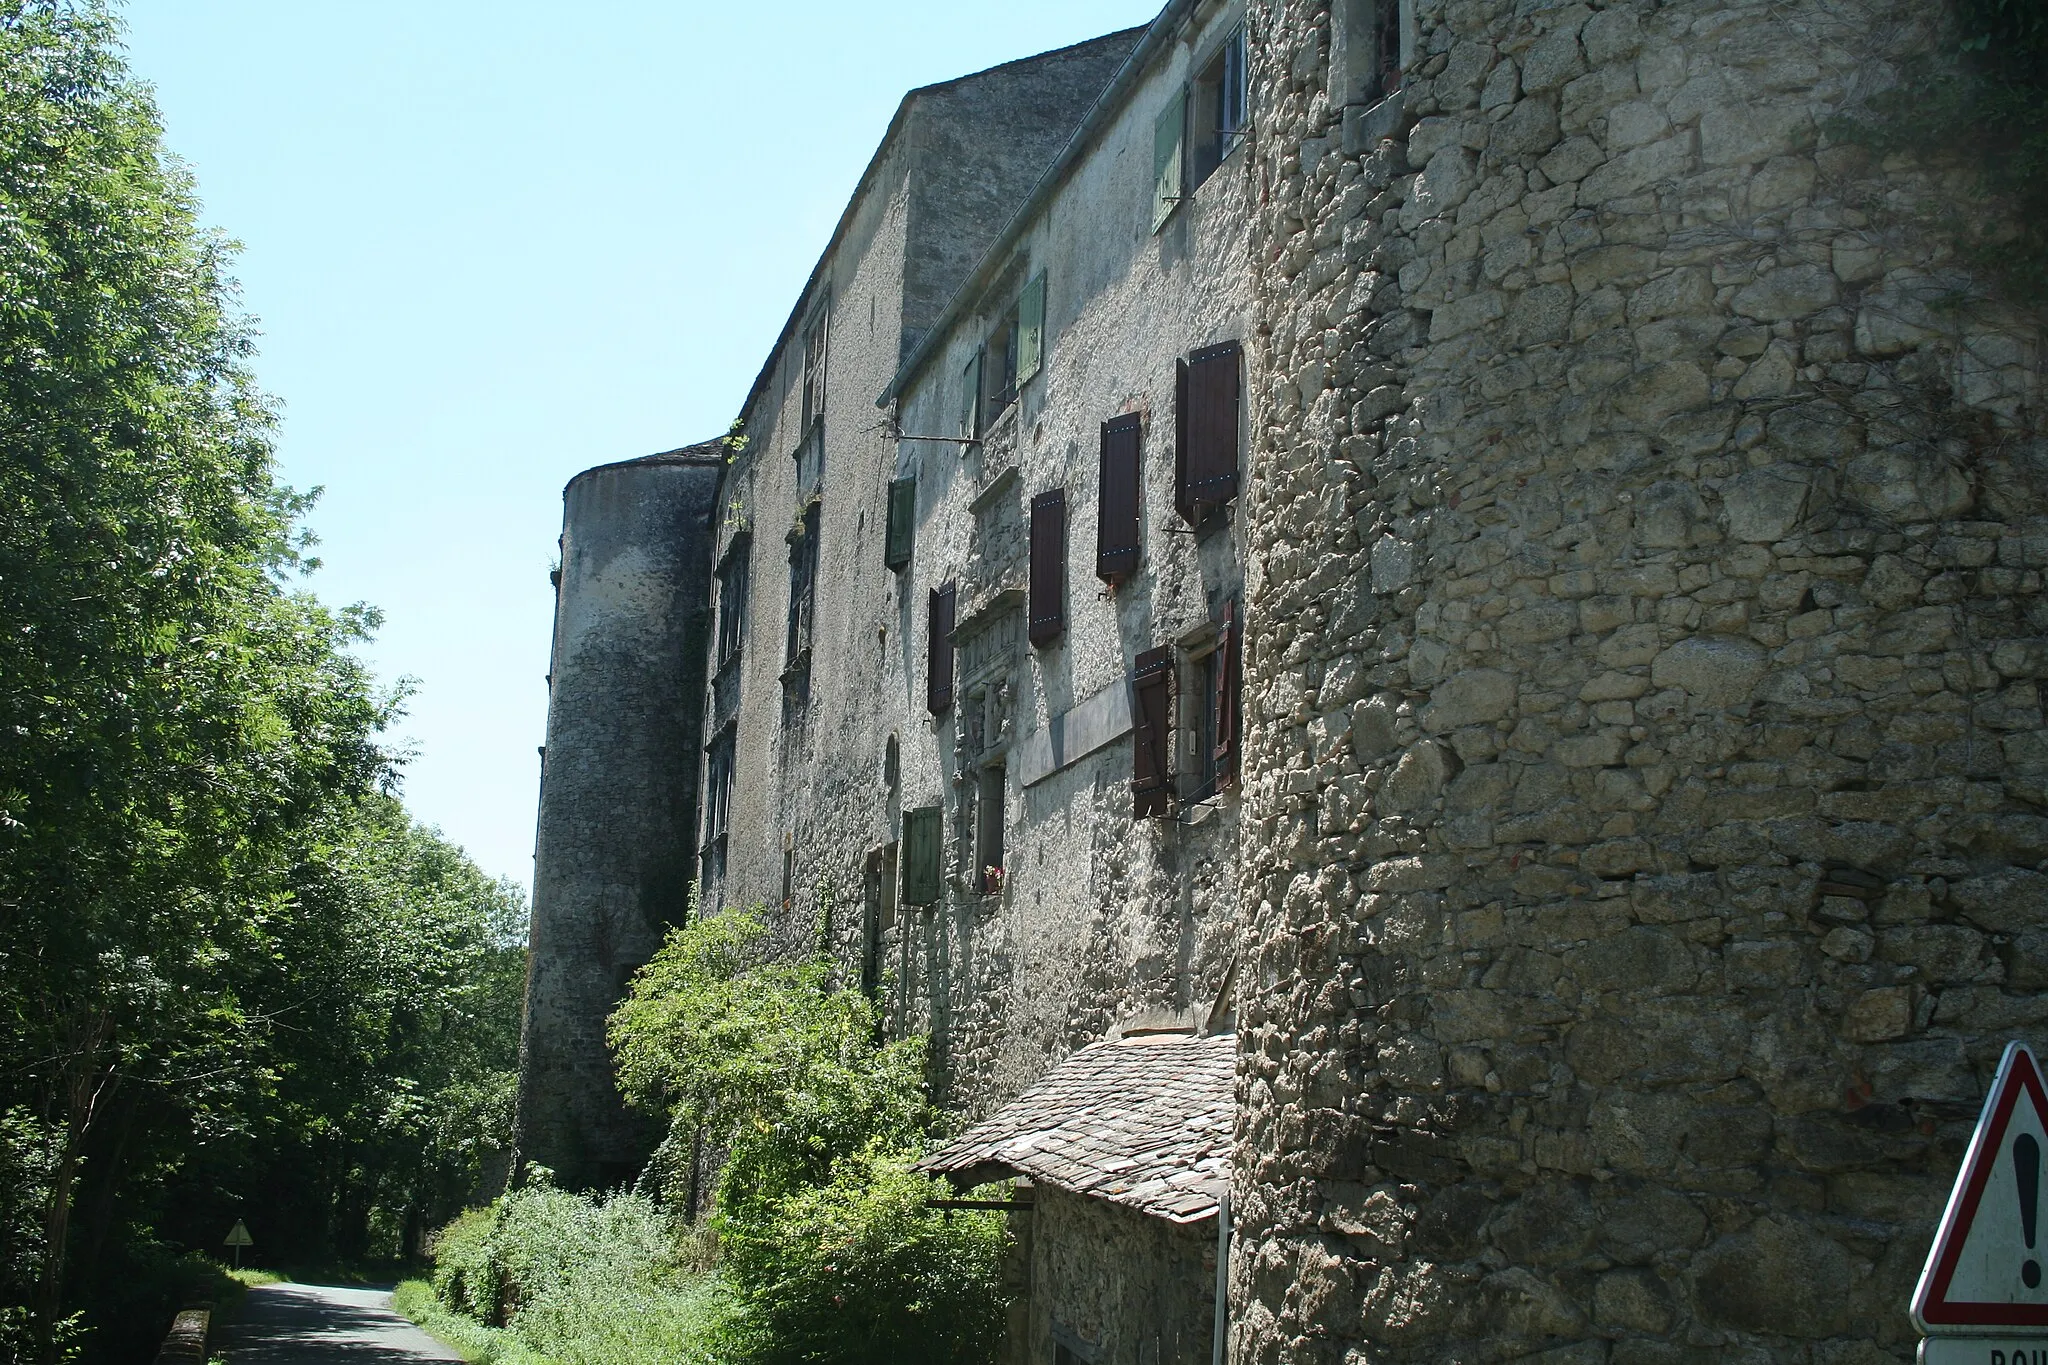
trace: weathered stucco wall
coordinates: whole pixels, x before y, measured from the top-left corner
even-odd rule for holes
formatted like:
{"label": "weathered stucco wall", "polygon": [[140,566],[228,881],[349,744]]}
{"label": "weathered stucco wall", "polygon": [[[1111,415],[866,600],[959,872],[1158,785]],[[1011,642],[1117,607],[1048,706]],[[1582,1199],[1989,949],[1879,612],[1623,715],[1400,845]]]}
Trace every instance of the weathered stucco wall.
{"label": "weathered stucco wall", "polygon": [[[704,890],[709,904],[770,906],[784,950],[811,950],[824,938],[854,954],[866,853],[894,838],[895,812],[881,783],[884,752],[910,702],[885,672],[911,643],[895,576],[881,561],[894,442],[873,401],[898,368],[907,330],[926,323],[1002,227],[1128,49],[1134,36],[1121,33],[911,93],[895,133],[884,145],[793,315],[794,322],[743,413],[748,444],[726,477],[720,548],[741,530],[750,534],[751,585],[742,659],[727,690],[713,689],[711,729],[735,725],[737,766],[729,835]],[[800,512],[794,451],[801,436],[804,326],[822,307],[829,312],[817,596],[808,703],[784,711],[791,529]],[[792,895],[782,908],[785,873]]]}
{"label": "weathered stucco wall", "polygon": [[[897,597],[901,647],[890,655],[889,690],[902,699],[903,808],[943,808],[950,887],[941,905],[904,912],[890,950],[897,1028],[930,1032],[953,1103],[974,1115],[1030,1085],[1050,1063],[1136,1014],[1186,1015],[1215,1001],[1234,940],[1238,796],[1230,789],[1169,819],[1133,819],[1128,686],[1137,653],[1167,643],[1200,648],[1242,583],[1240,532],[1227,518],[1195,535],[1173,508],[1175,360],[1208,343],[1243,338],[1250,308],[1248,162],[1240,149],[1182,203],[1160,233],[1151,232],[1153,126],[1161,108],[1242,19],[1231,7],[1214,7],[1201,22],[1186,24],[1141,75],[1040,210],[1014,227],[982,297],[956,315],[900,398],[901,429],[917,435],[958,432],[964,369],[1029,278],[1046,277],[1045,365],[975,445],[906,440],[894,473],[918,479],[916,542]],[[1100,424],[1131,411],[1143,418],[1143,548],[1138,569],[1112,594],[1095,572]],[[1025,639],[1029,509],[1034,495],[1057,487],[1066,490],[1064,633],[1037,648]],[[925,713],[925,607],[931,588],[956,583],[959,621],[955,705],[936,720]],[[996,895],[978,894],[973,811],[979,777],[992,764],[1002,765],[1005,881]],[[1087,705],[1114,715],[1108,742],[1036,779],[1026,749]],[[1185,672],[1177,769],[1192,774],[1193,672]]]}
{"label": "weathered stucco wall", "polygon": [[1929,37],[1915,9],[1872,0],[1584,5],[1418,0],[1415,55],[1393,141],[1348,140],[1324,92],[1329,15],[1320,0],[1285,0],[1257,11],[1260,334],[1253,484],[1245,888],[1258,960],[1244,976],[1233,1360],[1658,1361],[1907,1359],[1906,1301],[2001,1042],[2048,1040],[2041,947],[2048,920],[2041,719],[2048,472],[2038,435],[2038,322],[1985,303],[1920,215],[1962,191],[1955,181],[1833,142],[1829,124]]}
{"label": "weathered stucco wall", "polygon": [[1028,1218],[1029,1275],[1025,1330],[1014,1358],[1019,1365],[1053,1361],[1058,1346],[1092,1365],[1210,1365],[1213,1356],[1216,1231],[1214,1218],[1178,1225],[1101,1200],[1039,1185],[1032,1193],[1034,1207]]}
{"label": "weathered stucco wall", "polygon": [[712,519],[721,460],[714,446],[599,467],[578,475],[566,488],[547,732],[536,840],[534,889],[515,1143],[517,1162],[547,1165],[567,1188],[614,1183],[636,1172],[653,1138],[644,1121],[626,1113],[613,1081],[603,1024],[631,976],[685,913],[692,877]]}

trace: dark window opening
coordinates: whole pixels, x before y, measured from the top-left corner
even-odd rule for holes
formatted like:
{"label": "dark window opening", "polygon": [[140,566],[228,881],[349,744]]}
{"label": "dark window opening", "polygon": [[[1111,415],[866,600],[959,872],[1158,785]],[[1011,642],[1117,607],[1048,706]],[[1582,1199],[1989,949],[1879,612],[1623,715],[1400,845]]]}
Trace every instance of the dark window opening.
{"label": "dark window opening", "polygon": [[785,660],[795,666],[810,650],[815,606],[819,532],[821,523],[821,503],[813,501],[807,505],[797,526],[792,532],[790,554],[790,606]]}
{"label": "dark window opening", "polygon": [[1034,496],[1030,508],[1028,594],[1028,638],[1033,646],[1044,647],[1060,638],[1065,626],[1066,504],[1064,489],[1052,489]]}
{"label": "dark window opening", "polygon": [[882,951],[885,938],[894,925],[895,913],[897,845],[892,843],[870,852],[866,865],[861,965],[861,990],[872,1000],[879,999],[882,980]]}
{"label": "dark window opening", "polygon": [[954,637],[956,594],[955,585],[950,582],[931,591],[928,601],[927,632],[927,708],[932,715],[942,715],[952,705],[954,689]]}
{"label": "dark window opening", "polygon": [[1006,770],[1000,763],[982,768],[979,775],[975,812],[976,884],[981,894],[990,895],[1001,892],[1005,875],[1004,845]]}
{"label": "dark window opening", "polygon": [[1338,0],[1333,7],[1330,88],[1333,100],[1340,105],[1370,105],[1400,90],[1402,80],[1402,0]]}
{"label": "dark window opening", "polygon": [[719,573],[717,664],[720,669],[739,654],[743,643],[748,591],[749,549],[743,542],[728,550],[726,561]]}
{"label": "dark window opening", "polygon": [[1017,386],[1016,374],[1017,310],[1014,303],[1004,314],[988,337],[985,350],[985,373],[986,393],[982,411],[984,428],[994,423],[1015,399]]}
{"label": "dark window opening", "polygon": [[1135,818],[1159,818],[1171,814],[1173,789],[1173,733],[1174,668],[1171,648],[1163,646],[1139,654],[1134,662],[1133,753],[1132,789]]}
{"label": "dark window opening", "polygon": [[912,558],[916,504],[917,481],[914,476],[891,480],[888,490],[887,515],[884,543],[884,565],[893,570],[901,570],[909,564]]}
{"label": "dark window opening", "polygon": [[707,785],[705,815],[705,835],[707,844],[722,839],[727,834],[734,781],[736,740],[734,728],[728,727],[716,737],[709,748],[707,763]]}
{"label": "dark window opening", "polygon": [[1189,106],[1190,130],[1189,187],[1198,187],[1221,165],[1244,135],[1246,124],[1246,52],[1243,26],[1236,28],[1191,85]]}

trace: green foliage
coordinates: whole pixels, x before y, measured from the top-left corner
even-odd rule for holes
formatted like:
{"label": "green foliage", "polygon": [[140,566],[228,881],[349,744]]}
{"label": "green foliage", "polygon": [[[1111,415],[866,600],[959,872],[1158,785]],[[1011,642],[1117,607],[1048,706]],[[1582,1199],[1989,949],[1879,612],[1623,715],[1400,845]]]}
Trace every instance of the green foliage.
{"label": "green foliage", "polygon": [[1883,152],[1908,151],[1935,158],[1960,156],[1971,166],[1992,213],[1976,208],[1954,215],[1951,227],[1962,259],[2000,280],[2015,299],[2030,303],[2048,302],[2048,7],[2036,0],[1952,0],[1946,37],[1940,52],[1909,65],[1899,86],[1873,102],[1868,119],[1841,122],[1836,131]]}
{"label": "green foliage", "polygon": [[499,1358],[516,1359],[521,1351],[535,1353],[558,1365],[632,1365],[636,1362],[707,1362],[723,1333],[724,1301],[714,1279],[692,1268],[693,1252],[648,1199],[628,1192],[602,1198],[575,1195],[540,1185],[521,1189],[456,1219],[435,1241],[434,1293],[442,1307],[480,1326],[504,1329],[504,1336],[475,1338],[486,1349],[495,1339]]}
{"label": "green foliage", "polygon": [[368,608],[327,609],[301,587],[304,499],[274,479],[271,408],[248,374],[252,332],[239,311],[228,242],[201,229],[189,177],[166,153],[152,101],[120,64],[117,27],[102,0],[0,0],[0,1363],[64,1358],[82,1306],[90,1351],[109,1358],[143,1351],[161,1298],[187,1292],[182,1245],[210,1248],[245,1210],[267,1253],[298,1237],[345,1251],[382,1235],[398,1250],[453,1210],[484,1176],[507,1125],[521,961],[517,896],[484,880],[452,846],[413,826],[390,796],[397,767],[378,739],[401,698],[380,694],[352,652],[377,622]]}
{"label": "green foliage", "polygon": [[701,1131],[705,1141],[730,1153],[718,1193],[727,1220],[829,1179],[833,1160],[880,1143],[898,1150],[914,1147],[936,1117],[922,1088],[923,1052],[919,1039],[880,1044],[878,1009],[858,991],[832,988],[833,965],[823,958],[787,963],[761,961],[766,932],[759,915],[734,909],[673,930],[662,949],[639,974],[609,1026],[622,1092],[638,1105],[666,1114],[677,1132]]}
{"label": "green foliage", "polygon": [[944,1185],[912,1170],[905,1157],[869,1151],[841,1158],[827,1183],[795,1191],[768,1208],[760,1222],[726,1216],[724,1275],[739,1289],[740,1308],[732,1326],[739,1358],[765,1365],[792,1365],[827,1361],[849,1365],[972,1365],[993,1359],[1002,1337],[1004,1293],[999,1273],[1008,1237],[999,1213],[934,1212],[926,1201],[950,1193]]}
{"label": "green foliage", "polygon": [[636,1102],[670,1115],[672,1148],[686,1132],[725,1152],[715,1225],[733,1309],[725,1324],[722,1359],[772,1365],[799,1362],[970,1362],[991,1359],[1002,1325],[1001,1259],[1006,1237],[999,1218],[942,1214],[926,1204],[942,1187],[911,1168],[937,1118],[923,1087],[923,1052],[919,1040],[882,1043],[879,1012],[867,996],[834,984],[835,966],[823,956],[796,962],[765,961],[766,932],[758,913],[728,911],[679,928],[637,978],[610,1025],[623,1091]]}

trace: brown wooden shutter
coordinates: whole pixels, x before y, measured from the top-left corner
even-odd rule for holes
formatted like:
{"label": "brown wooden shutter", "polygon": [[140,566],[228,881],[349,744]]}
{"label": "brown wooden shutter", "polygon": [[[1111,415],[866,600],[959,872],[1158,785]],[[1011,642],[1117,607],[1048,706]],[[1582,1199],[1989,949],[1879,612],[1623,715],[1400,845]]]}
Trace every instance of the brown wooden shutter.
{"label": "brown wooden shutter", "polygon": [[1031,502],[1029,542],[1029,641],[1035,646],[1045,646],[1058,639],[1064,629],[1066,546],[1066,503],[1064,489],[1054,489],[1036,495]]}
{"label": "brown wooden shutter", "polygon": [[928,709],[932,715],[943,714],[952,704],[954,685],[954,661],[953,640],[955,617],[956,587],[950,582],[931,591],[928,604],[928,658],[927,663]]}
{"label": "brown wooden shutter", "polygon": [[1134,679],[1133,783],[1134,816],[1140,818],[1165,816],[1170,813],[1172,792],[1172,718],[1173,664],[1171,647],[1163,646],[1140,653],[1135,660]]}
{"label": "brown wooden shutter", "polygon": [[912,558],[917,485],[915,476],[892,480],[889,485],[885,541],[885,565],[893,570],[905,567]]}
{"label": "brown wooden shutter", "polygon": [[1235,774],[1241,727],[1242,627],[1237,600],[1226,600],[1216,663],[1212,671],[1216,691],[1209,702],[1212,708],[1214,741],[1213,756],[1218,788],[1228,785]]}
{"label": "brown wooden shutter", "polygon": [[1189,369],[1186,360],[1176,359],[1175,413],[1175,478],[1174,487],[1175,505],[1185,519],[1193,521],[1196,515],[1189,498],[1188,455],[1191,418],[1189,396]]}
{"label": "brown wooden shutter", "polygon": [[1136,571],[1140,552],[1142,488],[1141,459],[1141,419],[1133,412],[1104,423],[1101,430],[1097,575],[1113,585]]}
{"label": "brown wooden shutter", "polygon": [[1193,352],[1180,372],[1177,430],[1180,482],[1177,501],[1182,514],[1190,521],[1199,520],[1207,510],[1232,500],[1238,492],[1239,468],[1240,345],[1233,340]]}

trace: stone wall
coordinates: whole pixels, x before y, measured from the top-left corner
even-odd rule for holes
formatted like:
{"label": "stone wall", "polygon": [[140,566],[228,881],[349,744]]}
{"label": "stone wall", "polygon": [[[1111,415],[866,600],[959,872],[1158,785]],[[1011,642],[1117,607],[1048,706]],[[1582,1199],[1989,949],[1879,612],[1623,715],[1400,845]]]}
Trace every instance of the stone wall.
{"label": "stone wall", "polygon": [[1064,1345],[1075,1359],[1102,1365],[1210,1365],[1213,1353],[1216,1226],[1213,1217],[1190,1224],[1175,1224],[1105,1201],[1042,1185],[1032,1191],[1033,1212],[1012,1218],[1032,1222],[1020,1238],[1028,1247],[1029,1271],[1023,1335],[1011,1338],[1016,1365],[1054,1361],[1056,1346]]}
{"label": "stone wall", "polygon": [[646,1119],[627,1113],[614,1083],[603,1027],[632,973],[651,956],[669,925],[682,922],[693,878],[708,590],[713,509],[722,456],[714,444],[584,471],[566,487],[545,751],[537,830],[529,963],[521,1044],[514,1172],[531,1160],[551,1168],[566,1188],[614,1184],[636,1172],[656,1136]]}
{"label": "stone wall", "polygon": [[1967,188],[1943,169],[1871,161],[1833,123],[1931,40],[1916,8],[1875,0],[1570,4],[1418,0],[1400,102],[1347,116],[1327,95],[1328,0],[1279,0],[1254,12],[1260,302],[1254,385],[1244,887],[1254,959],[1242,974],[1234,1361],[1855,1362],[1908,1358],[1907,1298],[2001,1043],[2048,1041],[2048,853],[2040,679],[2048,664],[2048,460],[2038,436],[2038,321],[1999,306],[1952,263],[1931,218]]}

